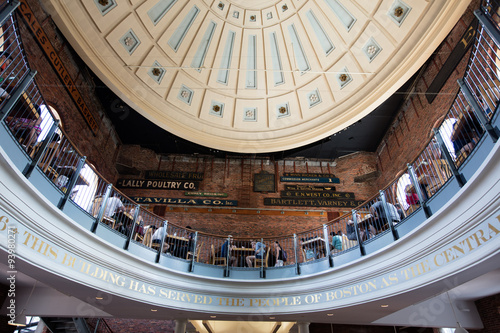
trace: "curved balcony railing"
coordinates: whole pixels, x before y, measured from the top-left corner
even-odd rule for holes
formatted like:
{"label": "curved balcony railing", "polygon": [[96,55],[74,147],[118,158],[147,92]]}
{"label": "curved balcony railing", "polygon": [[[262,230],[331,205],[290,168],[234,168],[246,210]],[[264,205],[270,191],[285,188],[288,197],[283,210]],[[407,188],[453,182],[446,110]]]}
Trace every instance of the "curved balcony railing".
{"label": "curved balcony railing", "polygon": [[281,237],[246,239],[212,235],[181,227],[150,212],[113,187],[86,160],[59,125],[57,118],[45,102],[34,80],[35,73],[29,68],[18,33],[14,16],[15,6],[10,2],[0,8],[1,34],[0,112],[2,147],[26,177],[35,184],[45,197],[83,226],[114,244],[170,268],[208,275],[207,266],[224,276],[251,277],[283,277],[319,271],[371,253],[397,240],[415,228],[444,204],[475,173],[477,165],[498,139],[498,130],[494,125],[500,98],[499,55],[498,4],[486,0],[476,14],[479,22],[465,75],[459,82],[460,88],[451,107],[418,157],[386,187],[353,211],[313,230]]}

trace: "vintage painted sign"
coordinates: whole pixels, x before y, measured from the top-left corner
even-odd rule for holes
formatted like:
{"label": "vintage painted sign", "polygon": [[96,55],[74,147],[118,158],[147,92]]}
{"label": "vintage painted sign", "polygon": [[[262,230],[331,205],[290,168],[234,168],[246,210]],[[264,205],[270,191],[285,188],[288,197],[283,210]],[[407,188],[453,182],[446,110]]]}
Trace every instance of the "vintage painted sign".
{"label": "vintage painted sign", "polygon": [[193,172],[171,171],[164,171],[147,170],[145,173],[145,179],[158,179],[181,180],[193,180],[202,181],[204,177],[204,173]]}
{"label": "vintage painted sign", "polygon": [[189,196],[196,196],[213,197],[227,197],[228,195],[227,193],[213,192],[206,192],[194,191],[192,192],[185,192],[184,195]]}
{"label": "vintage painted sign", "polygon": [[300,206],[323,207],[334,207],[353,208],[357,207],[365,201],[358,200],[346,200],[312,199],[298,199],[276,198],[264,198],[264,205],[269,206]]}
{"label": "vintage painted sign", "polygon": [[206,205],[211,206],[238,206],[238,200],[212,199],[197,199],[175,198],[153,197],[132,197],[131,199],[140,204],[157,204],[180,205],[193,205],[202,206]]}
{"label": "vintage painted sign", "polygon": [[335,175],[331,174],[315,173],[288,173],[286,172],[282,174],[285,177],[303,177],[322,178],[336,178]]}
{"label": "vintage painted sign", "polygon": [[199,186],[199,182],[195,181],[180,181],[158,180],[136,179],[119,179],[115,187],[122,188],[129,188],[152,189],[179,190],[197,190]]}
{"label": "vintage painted sign", "polygon": [[94,135],[96,135],[99,128],[99,126],[97,122],[87,106],[84,99],[77,88],[64,65],[43,29],[25,0],[20,0],[19,11],[21,13],[29,28],[31,30],[54,69],[57,73],[64,86],[73,100]]}
{"label": "vintage painted sign", "polygon": [[339,178],[335,178],[315,177],[291,177],[281,176],[280,178],[281,182],[297,182],[318,183],[340,183],[340,182]]}
{"label": "vintage painted sign", "polygon": [[275,174],[272,174],[263,172],[261,173],[254,174],[254,192],[275,192]]}
{"label": "vintage painted sign", "polygon": [[294,190],[305,191],[336,191],[336,187],[334,186],[320,186],[308,185],[296,184],[294,185],[285,185],[285,190],[294,191]]}
{"label": "vintage painted sign", "polygon": [[350,192],[338,192],[316,191],[297,191],[285,190],[281,192],[281,198],[317,198],[340,199],[354,199],[355,197],[354,193]]}

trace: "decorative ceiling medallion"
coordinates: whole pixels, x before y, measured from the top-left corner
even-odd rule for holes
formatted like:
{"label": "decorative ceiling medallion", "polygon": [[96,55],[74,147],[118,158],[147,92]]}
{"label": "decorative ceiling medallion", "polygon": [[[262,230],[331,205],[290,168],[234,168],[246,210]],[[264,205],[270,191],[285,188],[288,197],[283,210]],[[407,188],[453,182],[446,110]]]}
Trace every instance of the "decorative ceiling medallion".
{"label": "decorative ceiling medallion", "polygon": [[256,22],[256,15],[251,15],[249,19],[251,23],[252,22]]}
{"label": "decorative ceiling medallion", "polygon": [[266,18],[269,20],[273,18],[272,12],[268,12],[266,15]]}
{"label": "decorative ceiling medallion", "polygon": [[344,69],[336,75],[337,80],[341,89],[345,87],[347,85],[352,81],[352,77],[348,72],[347,67],[344,67]]}
{"label": "decorative ceiling medallion", "polygon": [[239,12],[238,11],[234,11],[232,15],[234,19],[235,18],[238,19],[239,17]]}
{"label": "decorative ceiling medallion", "polygon": [[372,38],[370,38],[367,43],[366,43],[362,49],[362,50],[369,60],[371,62],[382,50],[382,49],[378,43]]}
{"label": "decorative ceiling medallion", "polygon": [[217,116],[222,118],[223,117],[224,103],[221,103],[216,101],[212,101],[210,110],[209,114],[212,115]]}
{"label": "decorative ceiling medallion", "polygon": [[255,107],[247,107],[249,108],[244,108],[244,112],[243,121],[252,122],[258,121],[257,120],[257,108]]}
{"label": "decorative ceiling medallion", "polygon": [[217,7],[221,10],[225,9],[224,8],[224,3],[220,2],[219,3]]}
{"label": "decorative ceiling medallion", "polygon": [[403,2],[399,0],[396,0],[391,6],[387,14],[390,18],[400,26],[408,15],[411,10],[411,7],[410,7]]}
{"label": "decorative ceiling medallion", "polygon": [[309,108],[311,108],[321,103],[322,101],[321,97],[317,88],[307,94],[307,99],[309,106]]}
{"label": "decorative ceiling medallion", "polygon": [[139,45],[140,41],[131,28],[127,33],[120,38],[120,42],[123,46],[128,52],[131,55]]}
{"label": "decorative ceiling medallion", "polygon": [[190,89],[184,85],[182,85],[178,95],[178,99],[184,102],[189,105],[191,104],[192,98],[194,94],[194,92]]}
{"label": "decorative ceiling medallion", "polygon": [[99,10],[103,16],[105,15],[117,5],[115,1],[116,0],[94,0],[94,2]]}
{"label": "decorative ceiling medallion", "polygon": [[278,119],[290,116],[289,106],[288,103],[283,104],[277,105],[277,117]]}
{"label": "decorative ceiling medallion", "polygon": [[158,84],[160,84],[163,78],[166,71],[161,65],[158,61],[155,61],[150,69],[149,68],[148,75]]}
{"label": "decorative ceiling medallion", "polygon": [[284,12],[289,9],[288,8],[288,7],[285,3],[282,7],[282,11]]}

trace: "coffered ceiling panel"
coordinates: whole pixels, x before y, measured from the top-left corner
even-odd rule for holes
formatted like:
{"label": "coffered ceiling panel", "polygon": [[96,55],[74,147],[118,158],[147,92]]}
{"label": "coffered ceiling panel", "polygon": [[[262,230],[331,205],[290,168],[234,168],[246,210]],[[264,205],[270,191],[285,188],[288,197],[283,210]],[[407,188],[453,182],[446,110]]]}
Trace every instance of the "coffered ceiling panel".
{"label": "coffered ceiling panel", "polygon": [[102,80],[120,97],[144,116],[166,130],[187,140],[216,149],[242,153],[263,153],[295,148],[327,137],[364,117],[395,91],[416,72],[447,34],[466,8],[468,0],[197,0],[43,0],[55,21],[80,55]]}

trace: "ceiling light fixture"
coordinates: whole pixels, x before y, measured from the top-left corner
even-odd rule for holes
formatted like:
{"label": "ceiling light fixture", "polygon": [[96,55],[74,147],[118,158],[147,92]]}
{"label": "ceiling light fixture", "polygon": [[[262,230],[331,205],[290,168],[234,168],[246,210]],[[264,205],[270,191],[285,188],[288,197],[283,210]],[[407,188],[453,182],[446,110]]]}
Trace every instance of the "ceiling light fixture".
{"label": "ceiling light fixture", "polygon": [[453,305],[452,305],[450,297],[448,291],[446,292],[448,299],[449,303],[454,315],[455,320],[457,324],[457,326],[455,329],[455,333],[468,333],[468,331],[461,326],[457,318]]}
{"label": "ceiling light fixture", "polygon": [[335,314],[331,313],[328,313],[327,316],[333,316]]}
{"label": "ceiling light fixture", "polygon": [[380,306],[383,308],[388,308],[389,306],[390,305],[384,304]]}

